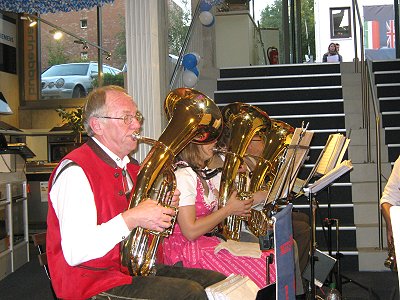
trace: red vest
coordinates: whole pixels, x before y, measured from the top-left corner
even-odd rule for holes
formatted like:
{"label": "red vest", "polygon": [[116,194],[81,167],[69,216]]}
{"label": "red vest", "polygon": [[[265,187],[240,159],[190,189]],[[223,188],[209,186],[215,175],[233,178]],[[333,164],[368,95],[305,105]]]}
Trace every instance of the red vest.
{"label": "red vest", "polygon": [[[120,285],[131,284],[132,278],[128,274],[127,269],[120,264],[120,245],[118,244],[104,256],[100,258],[91,260],[80,265],[73,267],[67,264],[62,252],[59,222],[49,198],[49,206],[47,220],[47,237],[46,248],[52,284],[57,296],[62,299],[86,299],[99,293]],[[105,223],[120,213],[127,209],[129,204],[123,191],[122,179],[122,169],[105,160],[101,159],[98,154],[102,157],[106,157],[97,145],[90,147],[85,143],[84,145],[68,154],[64,159],[70,159],[79,165],[85,173],[93,190],[97,211],[97,224]],[[128,171],[132,179],[136,179],[139,166],[134,164],[128,164]],[[49,191],[50,191],[55,171],[49,179]],[[96,148],[96,153],[92,150]]]}

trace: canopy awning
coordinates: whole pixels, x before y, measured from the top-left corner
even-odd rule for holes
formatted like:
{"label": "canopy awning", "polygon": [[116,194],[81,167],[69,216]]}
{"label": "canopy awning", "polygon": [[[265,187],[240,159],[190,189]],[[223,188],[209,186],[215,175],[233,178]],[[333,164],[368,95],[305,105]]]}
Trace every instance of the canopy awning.
{"label": "canopy awning", "polygon": [[84,9],[89,9],[97,6],[101,6],[105,4],[114,2],[114,0],[64,0],[60,1],[48,0],[0,0],[0,10],[1,10],[19,13],[38,14],[52,13],[59,12],[78,11]]}

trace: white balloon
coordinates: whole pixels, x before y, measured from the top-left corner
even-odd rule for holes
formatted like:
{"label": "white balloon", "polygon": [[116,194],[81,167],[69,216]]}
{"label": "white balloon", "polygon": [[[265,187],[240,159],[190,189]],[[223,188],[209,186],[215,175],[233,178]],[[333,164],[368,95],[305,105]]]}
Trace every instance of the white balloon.
{"label": "white balloon", "polygon": [[185,70],[183,73],[183,82],[185,86],[186,87],[190,88],[194,87],[197,83],[198,82],[198,78],[195,73],[189,70]]}
{"label": "white balloon", "polygon": [[214,16],[208,11],[204,11],[200,13],[199,17],[200,21],[204,26],[208,26],[212,24],[214,20]]}
{"label": "white balloon", "polygon": [[192,54],[196,57],[197,63],[196,65],[199,63],[201,58],[199,54],[195,52],[191,52],[191,54]]}

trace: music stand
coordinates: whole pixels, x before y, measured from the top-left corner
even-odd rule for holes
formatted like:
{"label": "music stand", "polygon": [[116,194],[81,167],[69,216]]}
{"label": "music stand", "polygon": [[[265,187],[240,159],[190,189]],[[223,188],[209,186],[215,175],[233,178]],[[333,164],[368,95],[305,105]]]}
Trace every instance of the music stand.
{"label": "music stand", "polygon": [[309,291],[311,294],[311,299],[315,299],[316,294],[315,281],[315,261],[318,259],[315,255],[317,249],[316,238],[315,236],[316,232],[316,216],[317,202],[315,196],[318,192],[324,189],[329,186],[340,177],[351,170],[353,167],[350,160],[346,160],[341,163],[318,180],[304,189],[309,201],[310,205],[310,225],[311,223],[310,234],[310,274]]}

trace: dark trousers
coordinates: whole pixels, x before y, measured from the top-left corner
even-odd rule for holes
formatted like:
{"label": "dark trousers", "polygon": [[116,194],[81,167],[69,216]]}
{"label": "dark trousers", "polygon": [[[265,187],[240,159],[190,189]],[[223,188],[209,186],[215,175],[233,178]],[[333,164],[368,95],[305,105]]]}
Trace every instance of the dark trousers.
{"label": "dark trousers", "polygon": [[157,269],[156,276],[137,276],[132,278],[132,284],[115,287],[96,296],[91,299],[158,299],[178,299],[207,299],[205,288],[226,278],[223,274],[205,269],[195,269],[179,267],[175,266],[157,265],[156,268]]}
{"label": "dark trousers", "polygon": [[299,259],[299,263],[301,272],[303,272],[308,264],[310,247],[310,233],[309,216],[303,212],[293,211],[292,214],[293,236],[297,243]]}

